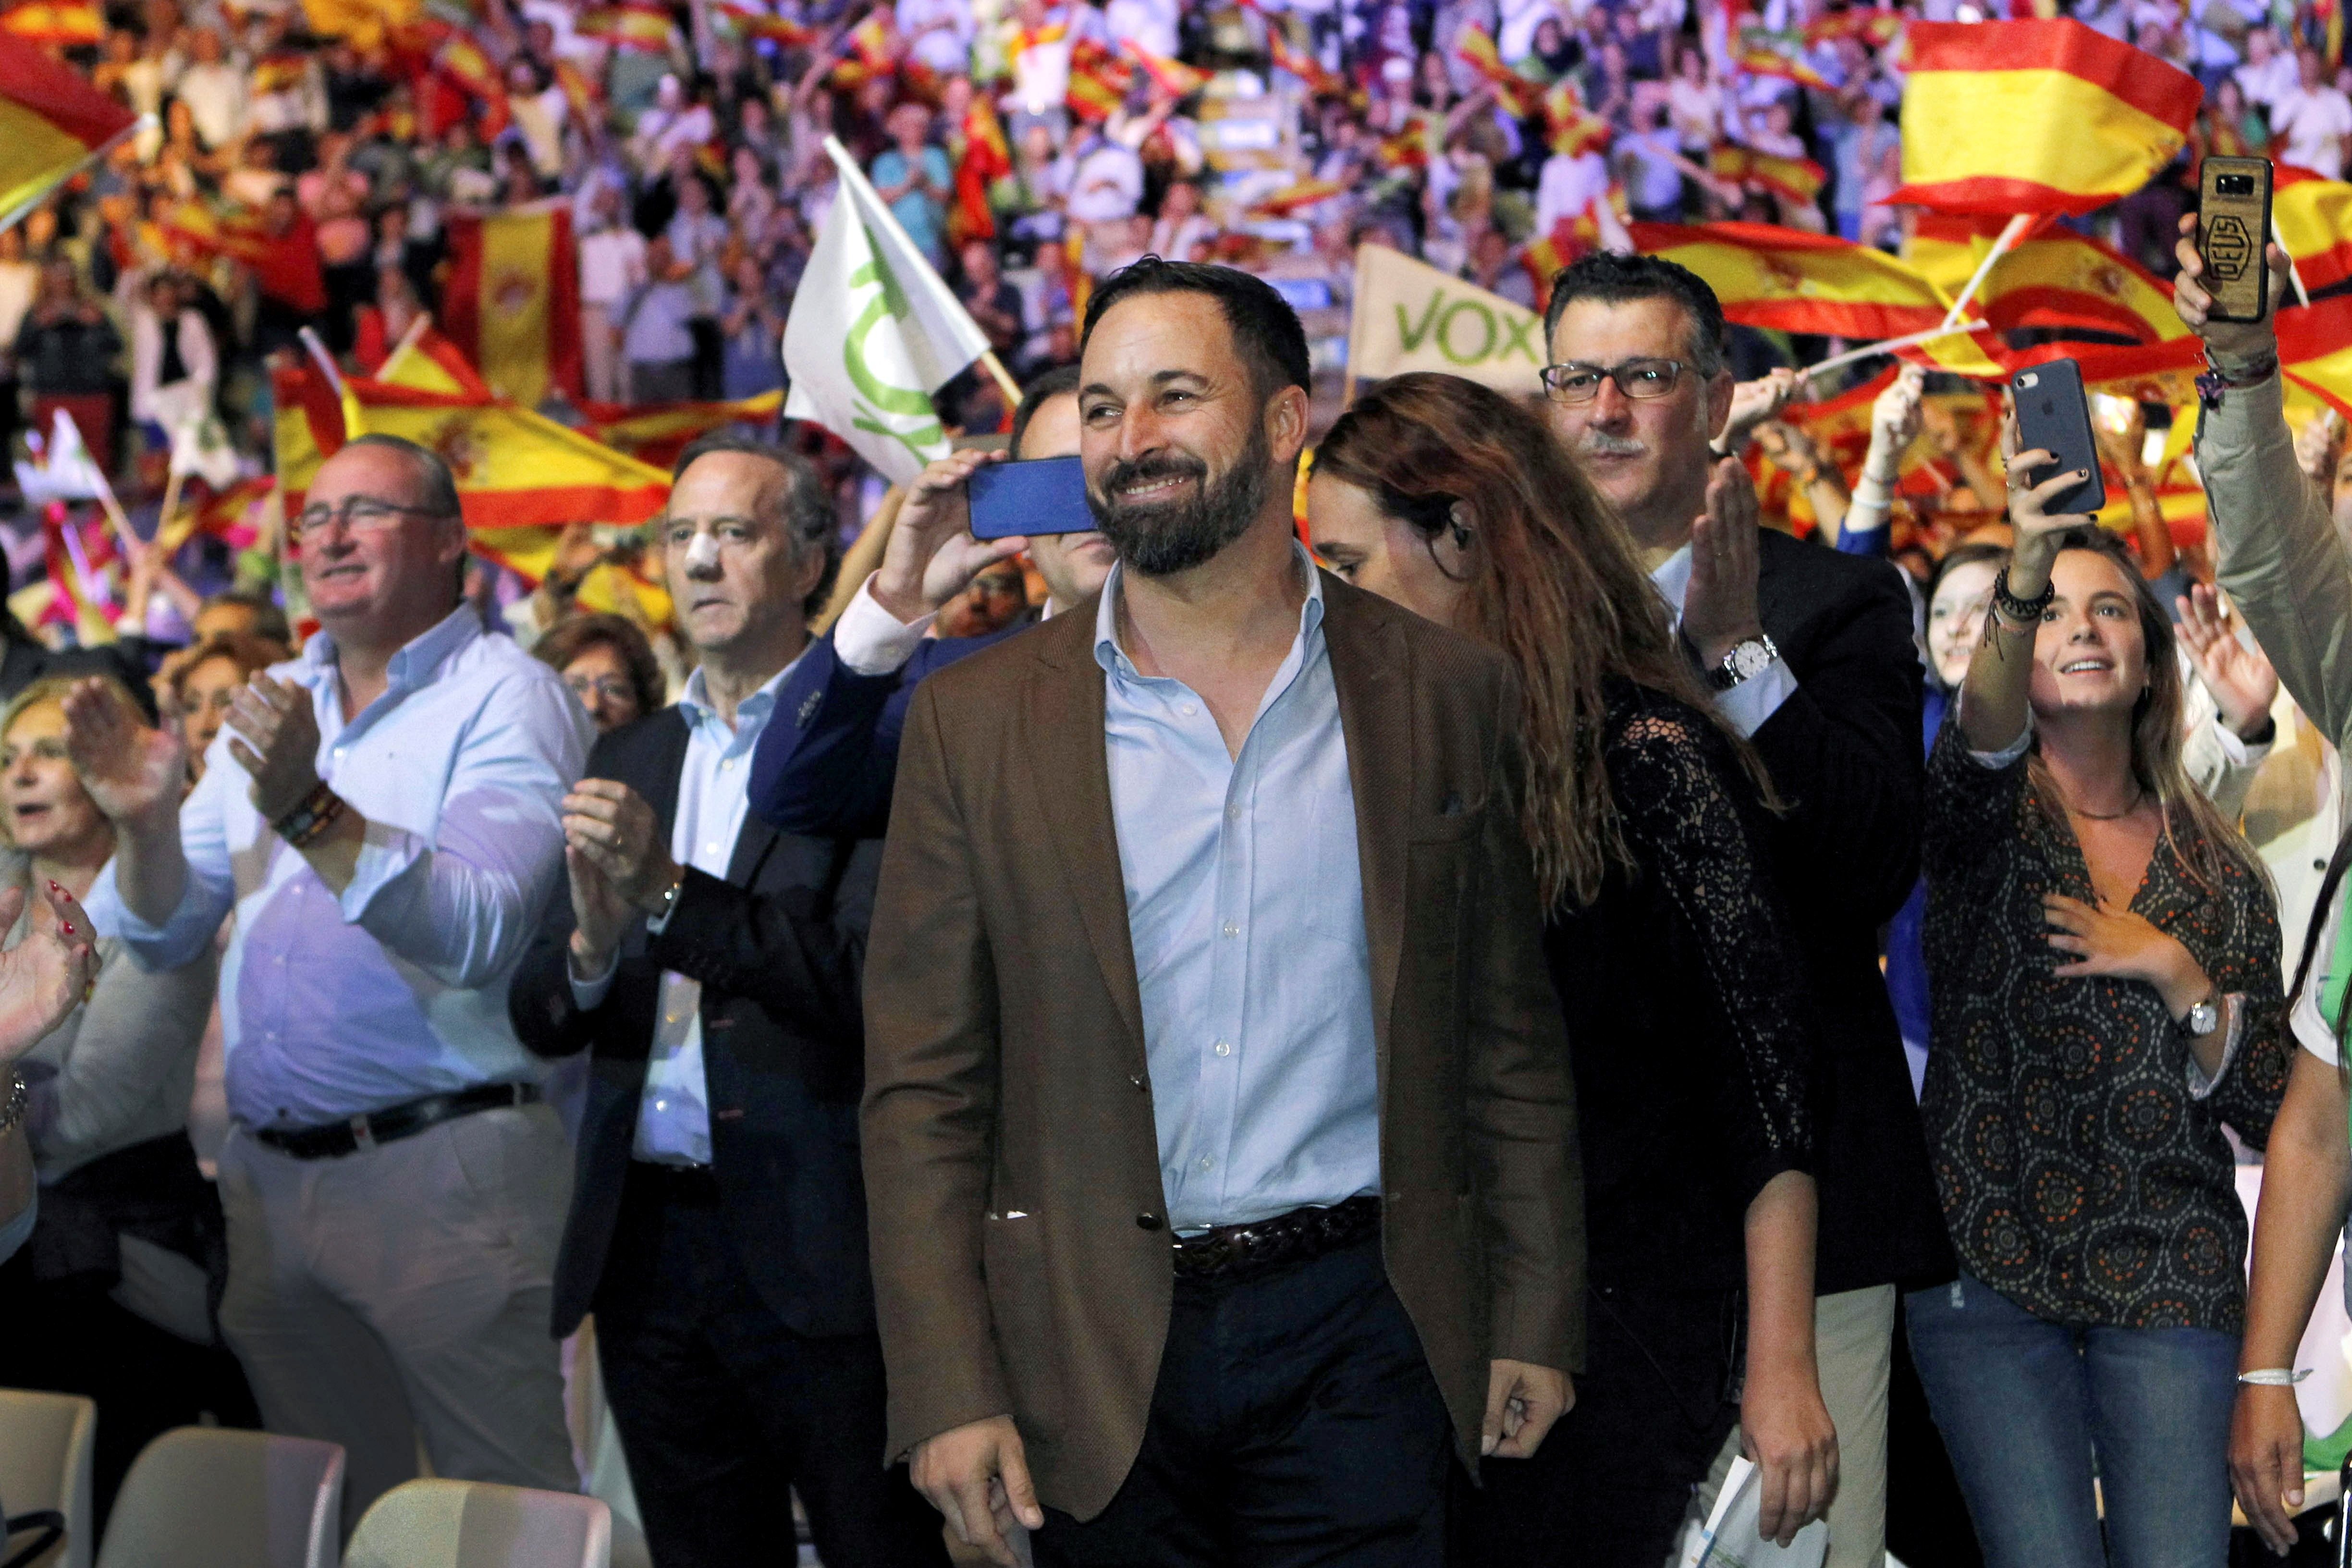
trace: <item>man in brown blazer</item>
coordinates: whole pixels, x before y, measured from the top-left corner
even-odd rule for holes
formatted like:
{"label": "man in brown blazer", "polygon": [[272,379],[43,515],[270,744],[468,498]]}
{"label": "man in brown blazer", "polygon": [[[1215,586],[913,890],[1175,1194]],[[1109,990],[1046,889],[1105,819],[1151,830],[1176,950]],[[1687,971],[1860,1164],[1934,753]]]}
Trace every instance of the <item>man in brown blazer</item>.
{"label": "man in brown blazer", "polygon": [[[1517,698],[1499,657],[1317,572],[1294,538],[1289,498],[1307,426],[1307,349],[1297,317],[1265,284],[1233,269],[1147,259],[1105,282],[1087,314],[1079,397],[1089,500],[1121,561],[1100,597],[926,679],[908,715],[867,962],[865,1167],[890,1403],[888,1445],[964,1541],[1010,1565],[1024,1531],[1039,1564],[1441,1563],[1448,1489],[1459,1463],[1531,1453],[1567,1403],[1582,1342],[1582,1218],[1572,1090],[1518,812]],[[911,488],[908,508],[961,507],[970,461],[946,460]]]}

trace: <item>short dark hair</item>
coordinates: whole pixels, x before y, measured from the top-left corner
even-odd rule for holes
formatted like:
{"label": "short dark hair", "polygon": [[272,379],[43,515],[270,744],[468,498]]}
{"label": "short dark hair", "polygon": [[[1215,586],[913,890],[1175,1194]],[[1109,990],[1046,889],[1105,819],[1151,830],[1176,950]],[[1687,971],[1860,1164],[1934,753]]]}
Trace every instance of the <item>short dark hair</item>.
{"label": "short dark hair", "polygon": [[1220,265],[1169,260],[1149,254],[1102,280],[1092,292],[1080,339],[1081,353],[1106,311],[1125,299],[1154,294],[1185,292],[1206,294],[1217,300],[1262,398],[1291,384],[1311,392],[1311,363],[1304,329],[1296,311],[1271,286],[1248,272]]}
{"label": "short dark hair", "polygon": [[778,516],[799,560],[811,548],[821,550],[824,567],[803,606],[804,615],[814,616],[828,602],[840,563],[840,548],[831,494],[815,467],[803,455],[776,443],[722,429],[696,438],[680,452],[673,467],[672,486],[702,457],[722,453],[739,453],[771,463],[784,470],[787,479]]}
{"label": "short dark hair", "polygon": [[1074,364],[1050,368],[1034,377],[1023,388],[1021,400],[1013,413],[1008,442],[1008,456],[1016,459],[1020,457],[1023,442],[1031,421],[1045,403],[1056,396],[1075,395],[1079,385],[1079,367]]}
{"label": "short dark hair", "polygon": [[1680,304],[1692,321],[1690,353],[1696,373],[1708,378],[1726,368],[1728,353],[1727,329],[1720,302],[1710,286],[1689,268],[1660,257],[1595,251],[1580,258],[1555,277],[1545,319],[1546,344],[1549,343],[1569,304],[1580,298],[1614,305],[1663,297]]}
{"label": "short dark hair", "polygon": [[641,716],[652,714],[666,706],[667,683],[659,663],[643,630],[625,617],[612,614],[581,614],[559,622],[532,645],[531,653],[560,674],[585,653],[597,647],[610,647],[619,655],[630,679]]}
{"label": "short dark hair", "polygon": [[232,605],[248,610],[254,617],[253,633],[289,647],[294,645],[291,628],[284,610],[267,590],[248,587],[226,589],[205,599],[200,606],[200,611],[216,605]]}
{"label": "short dark hair", "polygon": [[462,516],[462,505],[454,472],[446,461],[436,452],[404,437],[373,432],[354,437],[343,443],[343,449],[357,447],[376,447],[398,452],[409,458],[419,469],[420,510],[435,517],[456,518]]}

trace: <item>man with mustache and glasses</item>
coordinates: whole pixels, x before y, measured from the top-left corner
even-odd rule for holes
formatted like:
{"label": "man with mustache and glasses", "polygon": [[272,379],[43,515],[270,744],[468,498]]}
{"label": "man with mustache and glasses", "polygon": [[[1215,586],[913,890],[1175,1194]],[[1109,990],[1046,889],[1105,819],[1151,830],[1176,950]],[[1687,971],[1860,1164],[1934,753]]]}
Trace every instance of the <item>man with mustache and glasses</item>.
{"label": "man with mustache and glasses", "polygon": [[1107,279],[1087,311],[1078,403],[1091,506],[1119,557],[1099,598],[926,680],[909,711],[868,955],[866,1169],[890,1402],[889,1446],[961,1537],[996,1563],[1055,1564],[1444,1563],[1455,1467],[1533,1452],[1568,1401],[1581,1340],[1582,1215],[1565,1043],[1538,945],[1541,921],[1518,814],[1518,699],[1498,656],[1318,572],[1295,540],[1289,497],[1307,422],[1308,353],[1297,318],[1265,283],[1233,269],[1147,258]]}
{"label": "man with mustache and glasses", "polygon": [[[1922,689],[1907,593],[1892,568],[1759,529],[1754,490],[1741,464],[1709,449],[1735,416],[1725,318],[1710,287],[1685,268],[1654,257],[1584,257],[1557,279],[1546,321],[1551,363],[1542,374],[1550,422],[1629,527],[1724,717],[1757,748],[1787,809],[1780,818],[1779,881],[1809,960],[1817,1019],[1815,1177],[1750,1210],[1747,1261],[1661,1255],[1684,1193],[1593,1163],[1593,1342],[1580,1407],[1531,1466],[1488,1468],[1492,1549],[1538,1562],[1577,1561],[1578,1521],[1685,1507],[1700,1481],[1699,1507],[1739,1449],[1830,1520],[1832,1565],[1877,1564],[1884,1548],[1885,1415],[1897,1289],[1948,1280],[1954,1270],[1895,1023],[1876,962],[1876,930],[1903,905],[1917,870],[1923,769],[1917,737]],[[1562,997],[1573,1030],[1580,999]]]}

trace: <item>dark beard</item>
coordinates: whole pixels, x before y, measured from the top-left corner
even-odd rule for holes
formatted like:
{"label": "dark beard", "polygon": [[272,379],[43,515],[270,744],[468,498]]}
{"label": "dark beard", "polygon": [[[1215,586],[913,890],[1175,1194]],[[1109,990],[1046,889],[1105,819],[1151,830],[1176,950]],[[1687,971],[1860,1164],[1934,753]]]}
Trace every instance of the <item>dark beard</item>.
{"label": "dark beard", "polygon": [[[1087,500],[1101,530],[1127,567],[1149,577],[1164,577],[1202,565],[1246,531],[1265,507],[1271,455],[1263,423],[1255,426],[1250,444],[1232,470],[1213,483],[1206,479],[1206,465],[1187,455],[1169,453],[1114,465],[1099,488],[1089,485]],[[1196,480],[1192,496],[1179,502],[1118,504],[1108,499],[1130,483],[1180,475]]]}

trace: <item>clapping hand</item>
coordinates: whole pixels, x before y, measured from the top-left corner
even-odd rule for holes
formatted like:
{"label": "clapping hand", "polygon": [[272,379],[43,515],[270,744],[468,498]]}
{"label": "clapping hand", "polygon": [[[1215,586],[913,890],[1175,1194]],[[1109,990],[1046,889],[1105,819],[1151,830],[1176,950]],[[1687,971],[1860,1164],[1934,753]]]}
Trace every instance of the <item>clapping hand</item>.
{"label": "clapping hand", "polygon": [[2280,684],[2268,656],[2238,637],[2218,587],[2200,584],[2176,602],[2179,613],[2179,632],[2201,680],[2214,699],[2223,723],[2242,740],[2259,731],[2266,723]]}
{"label": "clapping hand", "polygon": [[1752,481],[1738,458],[1719,459],[1706,490],[1706,510],[1695,522],[1691,537],[1692,568],[1685,600],[1683,629],[1704,670],[1714,669],[1738,644],[1763,635],[1758,604],[1758,504]]}
{"label": "clapping hand", "polygon": [[226,722],[231,731],[228,752],[251,776],[250,799],[263,820],[276,824],[301,806],[320,783],[316,765],[320,736],[310,692],[299,686],[258,673],[233,697]]}
{"label": "clapping hand", "polygon": [[[26,938],[14,948],[0,954],[0,1065],[14,1061],[55,1029],[86,996],[99,968],[89,920],[70,894],[52,880],[44,890],[45,908],[37,908]],[[27,889],[14,886],[0,893],[0,931],[13,928],[27,904]]]}
{"label": "clapping hand", "polygon": [[67,721],[66,751],[82,785],[100,813],[116,825],[127,826],[174,816],[187,780],[184,747],[173,733],[146,726],[104,679],[93,679],[79,681],[61,702]]}

